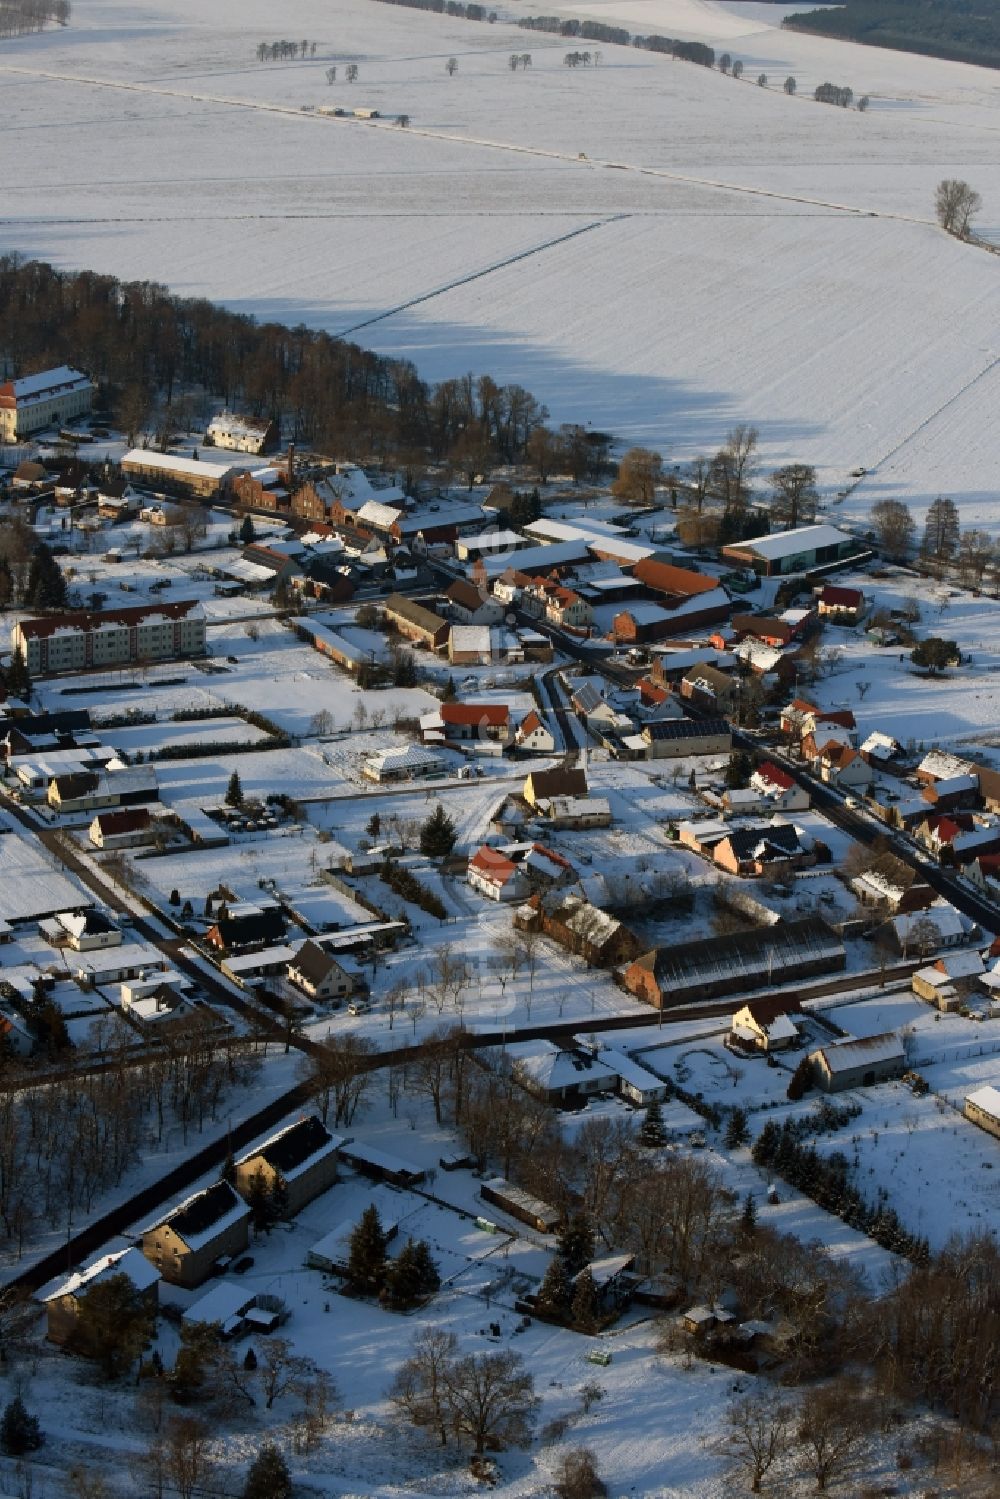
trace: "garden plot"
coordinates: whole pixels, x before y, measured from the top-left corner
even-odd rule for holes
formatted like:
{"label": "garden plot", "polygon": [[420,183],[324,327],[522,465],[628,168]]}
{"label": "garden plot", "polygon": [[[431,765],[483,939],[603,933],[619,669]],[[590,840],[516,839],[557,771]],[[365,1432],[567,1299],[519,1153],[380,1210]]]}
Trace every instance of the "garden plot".
{"label": "garden plot", "polygon": [[[873,1204],[880,1194],[897,1213],[906,1230],[928,1238],[932,1251],[940,1250],[952,1235],[1000,1231],[1000,1168],[998,1141],[965,1119],[949,1102],[933,1093],[917,1098],[904,1083],[889,1083],[843,1095],[862,1103],[863,1113],[850,1127],[816,1139],[816,1148],[823,1154],[841,1150],[855,1169],[855,1181],[863,1196]],[[935,1086],[932,1067],[927,1079]]]}
{"label": "garden plot", "polygon": [[169,750],[171,759],[181,757],[185,749],[207,743],[220,746],[260,748],[272,738],[268,733],[238,717],[214,718],[194,721],[160,723],[130,727],[116,727],[105,732],[104,739],[119,754],[134,760],[138,754],[158,760],[160,751]]}
{"label": "garden plot", "polygon": [[[332,842],[322,843],[311,829],[300,829],[295,833],[277,831],[242,839],[223,848],[193,850],[151,858],[132,858],[133,879],[164,902],[174,888],[200,912],[206,896],[223,884],[237,893],[240,899],[252,901],[260,897],[261,881],[274,879],[280,889],[316,886],[317,896],[338,898],[330,886],[321,883],[318,872],[347,853]],[[354,903],[344,902],[343,913],[347,915]],[[362,919],[371,920],[367,912]]]}
{"label": "garden plot", "polygon": [[759,1109],[787,1103],[787,1083],[801,1052],[771,1068],[763,1057],[741,1058],[731,1053],[717,1036],[696,1039],[672,1046],[654,1045],[634,1053],[635,1060],[669,1082],[677,1084],[688,1093],[701,1096],[706,1103],[729,1108],[737,1106],[749,1109]]}

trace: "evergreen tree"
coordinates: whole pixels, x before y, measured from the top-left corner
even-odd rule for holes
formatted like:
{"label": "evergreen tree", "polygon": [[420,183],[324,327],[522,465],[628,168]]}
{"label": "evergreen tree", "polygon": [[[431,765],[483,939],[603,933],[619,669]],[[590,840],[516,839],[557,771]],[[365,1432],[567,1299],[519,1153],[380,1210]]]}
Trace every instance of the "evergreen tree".
{"label": "evergreen tree", "polygon": [[31,607],[47,609],[65,608],[67,591],[65,579],[58,564],[45,542],[39,542],[34,550],[29,568],[23,601]]}
{"label": "evergreen tree", "polygon": [[600,1302],[595,1282],[589,1268],[584,1268],[576,1278],[571,1306],[571,1319],[575,1327],[586,1332],[595,1330],[600,1320]]}
{"label": "evergreen tree", "polygon": [[253,1348],[249,1347],[243,1362],[243,1367],[245,1371],[252,1372],[256,1370],[258,1366],[258,1362],[257,1357]]}
{"label": "evergreen tree", "polygon": [[647,1108],[645,1116],[637,1137],[638,1143],[647,1148],[659,1148],[666,1144],[666,1131],[664,1126],[661,1107],[659,1101],[653,1100]]}
{"label": "evergreen tree", "polygon": [[181,903],[178,889],[175,887],[171,889],[168,899],[168,903],[172,906],[177,906]]}
{"label": "evergreen tree", "polygon": [[381,827],[381,816],[376,810],[369,819],[366,828],[367,835],[374,840],[378,839]]}
{"label": "evergreen tree", "polygon": [[747,752],[735,750],[730,754],[725,774],[725,784],[728,789],[742,789],[746,787],[753,772],[753,759]]}
{"label": "evergreen tree", "polygon": [[746,1111],[741,1107],[735,1107],[730,1112],[724,1139],[724,1144],[727,1149],[734,1149],[746,1143],[749,1138],[749,1132]]}
{"label": "evergreen tree", "polygon": [[238,771],[234,769],[229,780],[225,797],[225,804],[234,808],[242,807],[244,799],[241,782]]}
{"label": "evergreen tree", "polygon": [[210,893],[206,896],[204,908],[204,915],[210,918],[213,914],[213,908],[214,904],[212,892]]}
{"label": "evergreen tree", "polygon": [[538,1315],[547,1320],[564,1321],[569,1312],[572,1298],[572,1289],[562,1256],[557,1254],[550,1262],[536,1295],[535,1308]]}
{"label": "evergreen tree", "polygon": [[413,1240],[409,1239],[395,1260],[390,1262],[387,1267],[385,1281],[385,1292],[389,1300],[397,1307],[406,1308],[412,1307],[421,1297],[421,1274],[415,1251],[416,1247]]}
{"label": "evergreen tree", "polygon": [[387,1240],[377,1208],[373,1204],[366,1208],[351,1235],[347,1271],[349,1280],[358,1289],[369,1294],[374,1294],[381,1288],[385,1275],[386,1247]]}
{"label": "evergreen tree", "polygon": [[808,1056],[802,1056],[789,1082],[787,1089],[787,1097],[793,1101],[800,1100],[812,1084],[812,1071]]}
{"label": "evergreen tree", "polygon": [[292,1499],[292,1484],[286,1462],[279,1449],[271,1442],[265,1442],[248,1472],[246,1483],[243,1490],[243,1499]]}
{"label": "evergreen tree", "polygon": [[451,853],[455,843],[457,831],[454,821],[447,815],[442,804],[438,801],[434,810],[421,826],[419,844],[420,852],[427,857],[438,858],[445,858]]}
{"label": "evergreen tree", "polygon": [[252,517],[248,513],[243,520],[239,530],[239,540],[246,545],[251,544],[255,539],[256,535]]}
{"label": "evergreen tree", "polygon": [[582,1212],[573,1215],[567,1222],[559,1237],[558,1244],[558,1252],[564,1263],[568,1275],[573,1278],[593,1259],[595,1247],[593,1229],[589,1216]]}
{"label": "evergreen tree", "polygon": [[442,695],[442,701],[447,703],[456,700],[457,694],[453,677],[449,673]]}
{"label": "evergreen tree", "polygon": [[0,1422],[0,1447],[7,1456],[20,1456],[28,1452],[35,1451],[42,1445],[42,1438],[37,1417],[28,1412],[20,1396],[16,1396],[5,1406]]}
{"label": "evergreen tree", "polygon": [[31,688],[31,680],[23,651],[19,645],[12,655],[10,664],[6,673],[6,685],[9,693],[13,696],[25,699],[30,696]]}
{"label": "evergreen tree", "polygon": [[289,1196],[286,1182],[281,1175],[277,1174],[270,1188],[268,1207],[272,1222],[278,1222],[287,1215],[289,1207]]}
{"label": "evergreen tree", "polygon": [[420,1295],[427,1296],[434,1294],[440,1287],[441,1282],[440,1275],[437,1265],[433,1259],[426,1241],[421,1239],[413,1245],[413,1255],[418,1274]]}
{"label": "evergreen tree", "polygon": [[756,1229],[757,1215],[755,1201],[752,1193],[748,1192],[745,1199],[740,1221],[740,1233],[747,1238],[752,1237]]}
{"label": "evergreen tree", "polygon": [[268,1232],[275,1221],[273,1194],[267,1182],[262,1168],[258,1168],[251,1177],[246,1193],[246,1201],[250,1210],[255,1233]]}

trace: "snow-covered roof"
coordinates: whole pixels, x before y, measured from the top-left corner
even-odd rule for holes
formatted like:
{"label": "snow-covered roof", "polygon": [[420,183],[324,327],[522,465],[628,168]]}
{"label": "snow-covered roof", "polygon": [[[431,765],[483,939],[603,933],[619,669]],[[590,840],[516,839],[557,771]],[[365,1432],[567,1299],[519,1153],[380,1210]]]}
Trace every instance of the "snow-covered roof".
{"label": "snow-covered roof", "polygon": [[126,1275],[136,1289],[143,1292],[160,1280],[160,1273],[139,1249],[132,1247],[124,1250],[106,1254],[82,1269],[74,1271],[41,1296],[41,1300],[46,1303],[70,1295],[77,1295],[91,1288],[102,1280],[121,1274]]}
{"label": "snow-covered roof", "polygon": [[[123,468],[127,465],[137,469],[159,471],[168,474],[182,474],[189,477],[222,480],[231,473],[247,471],[247,460],[245,456],[235,460],[231,459],[220,463],[194,459],[167,453],[161,453],[146,449],[132,449],[122,459]],[[256,477],[257,470],[250,470],[251,474]]]}
{"label": "snow-covered roof", "polygon": [[383,773],[388,770],[419,769],[441,766],[446,763],[443,757],[431,750],[413,744],[376,751],[365,762],[366,768],[373,772]]}
{"label": "snow-covered roof", "polygon": [[56,391],[84,390],[93,384],[87,376],[69,366],[60,366],[10,381],[4,392],[11,391],[18,406],[24,406],[43,399]]}
{"label": "snow-covered roof", "polygon": [[974,772],[973,762],[946,751],[932,749],[921,761],[917,769],[919,775],[932,777],[936,780],[946,780]]}
{"label": "snow-covered roof", "polygon": [[454,624],[451,628],[451,649],[456,652],[471,652],[488,655],[492,653],[492,642],[491,627],[487,625]]}
{"label": "snow-covered roof", "polygon": [[914,930],[929,922],[936,928],[942,941],[959,939],[965,934],[966,926],[959,911],[949,903],[936,900],[928,909],[907,913],[902,913],[893,918],[893,925],[900,942],[912,936]]}
{"label": "snow-covered roof", "polygon": [[965,1102],[986,1113],[996,1120],[1000,1122],[1000,1090],[991,1085],[985,1085],[965,1096]]}
{"label": "snow-covered roof", "polygon": [[869,1037],[859,1038],[847,1038],[829,1044],[819,1049],[829,1071],[834,1073],[849,1071],[857,1067],[891,1061],[902,1060],[905,1054],[903,1044],[896,1032],[888,1032]]}
{"label": "snow-covered roof", "polygon": [[225,966],[228,971],[235,973],[245,972],[252,973],[272,964],[286,964],[292,962],[295,956],[295,949],[287,944],[281,944],[251,952],[231,956],[225,959]]}
{"label": "snow-covered roof", "polygon": [[899,742],[891,736],[880,731],[874,731],[865,740],[860,747],[862,753],[877,759],[889,759],[898,754],[901,749]]}
{"label": "snow-covered roof", "polygon": [[222,1280],[216,1284],[204,1295],[191,1304],[182,1315],[182,1322],[226,1325],[232,1318],[240,1316],[256,1300],[256,1293],[248,1288],[246,1284],[240,1285],[233,1281]]}
{"label": "snow-covered roof", "polygon": [[650,1071],[616,1048],[607,1047],[598,1049],[597,1057],[602,1064],[613,1070],[622,1081],[643,1092],[666,1089],[664,1082]]}
{"label": "snow-covered roof", "polygon": [[818,524],[795,529],[774,535],[734,544],[734,549],[747,550],[768,561],[775,561],[801,553],[851,542],[852,538],[847,534],[827,524]]}
{"label": "snow-covered roof", "polygon": [[388,505],[377,500],[367,500],[356,512],[356,521],[362,527],[367,523],[378,529],[389,530],[400,518],[403,513],[402,506]]}
{"label": "snow-covered roof", "polygon": [[267,418],[256,419],[227,411],[223,411],[213,417],[208,427],[207,431],[214,436],[220,436],[229,440],[247,440],[251,439],[264,440],[272,424]]}
{"label": "snow-covered roof", "polygon": [[585,1081],[610,1086],[614,1084],[617,1075],[614,1069],[602,1064],[595,1058],[564,1051],[553,1043],[543,1040],[509,1044],[506,1049],[507,1055],[517,1073],[531,1082],[550,1091],[558,1091],[576,1086]]}

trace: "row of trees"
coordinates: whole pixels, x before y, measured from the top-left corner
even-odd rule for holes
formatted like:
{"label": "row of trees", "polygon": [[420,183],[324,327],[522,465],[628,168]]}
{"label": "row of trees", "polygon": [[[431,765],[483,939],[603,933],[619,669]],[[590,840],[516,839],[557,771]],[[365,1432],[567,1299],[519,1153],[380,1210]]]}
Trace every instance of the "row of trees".
{"label": "row of trees", "polygon": [[[919,560],[940,577],[953,568],[966,586],[980,589],[987,574],[1000,569],[1000,548],[989,532],[976,527],[961,529],[959,509],[952,499],[939,496],[929,506],[919,546]],[[907,504],[895,498],[875,501],[869,513],[869,520],[875,540],[882,554],[891,561],[909,562],[917,549],[917,526]]]}
{"label": "row of trees", "polygon": [[0,8],[0,38],[24,35],[42,30],[50,20],[64,26],[69,23],[71,12],[70,0],[6,0]]}
{"label": "row of trees", "polygon": [[293,59],[299,57],[304,60],[307,56],[315,57],[318,43],[305,40],[299,42],[283,40],[269,43],[263,41],[258,44],[256,51],[256,57],[259,62]]}

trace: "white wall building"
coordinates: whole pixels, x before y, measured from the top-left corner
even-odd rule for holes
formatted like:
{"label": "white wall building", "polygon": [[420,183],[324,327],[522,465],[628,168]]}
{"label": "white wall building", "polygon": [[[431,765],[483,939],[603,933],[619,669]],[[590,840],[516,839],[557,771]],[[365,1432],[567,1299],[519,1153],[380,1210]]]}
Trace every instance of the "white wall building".
{"label": "white wall building", "polygon": [[63,366],[0,384],[0,441],[12,443],[52,426],[59,426],[91,411],[95,387],[88,377],[69,367]]}

